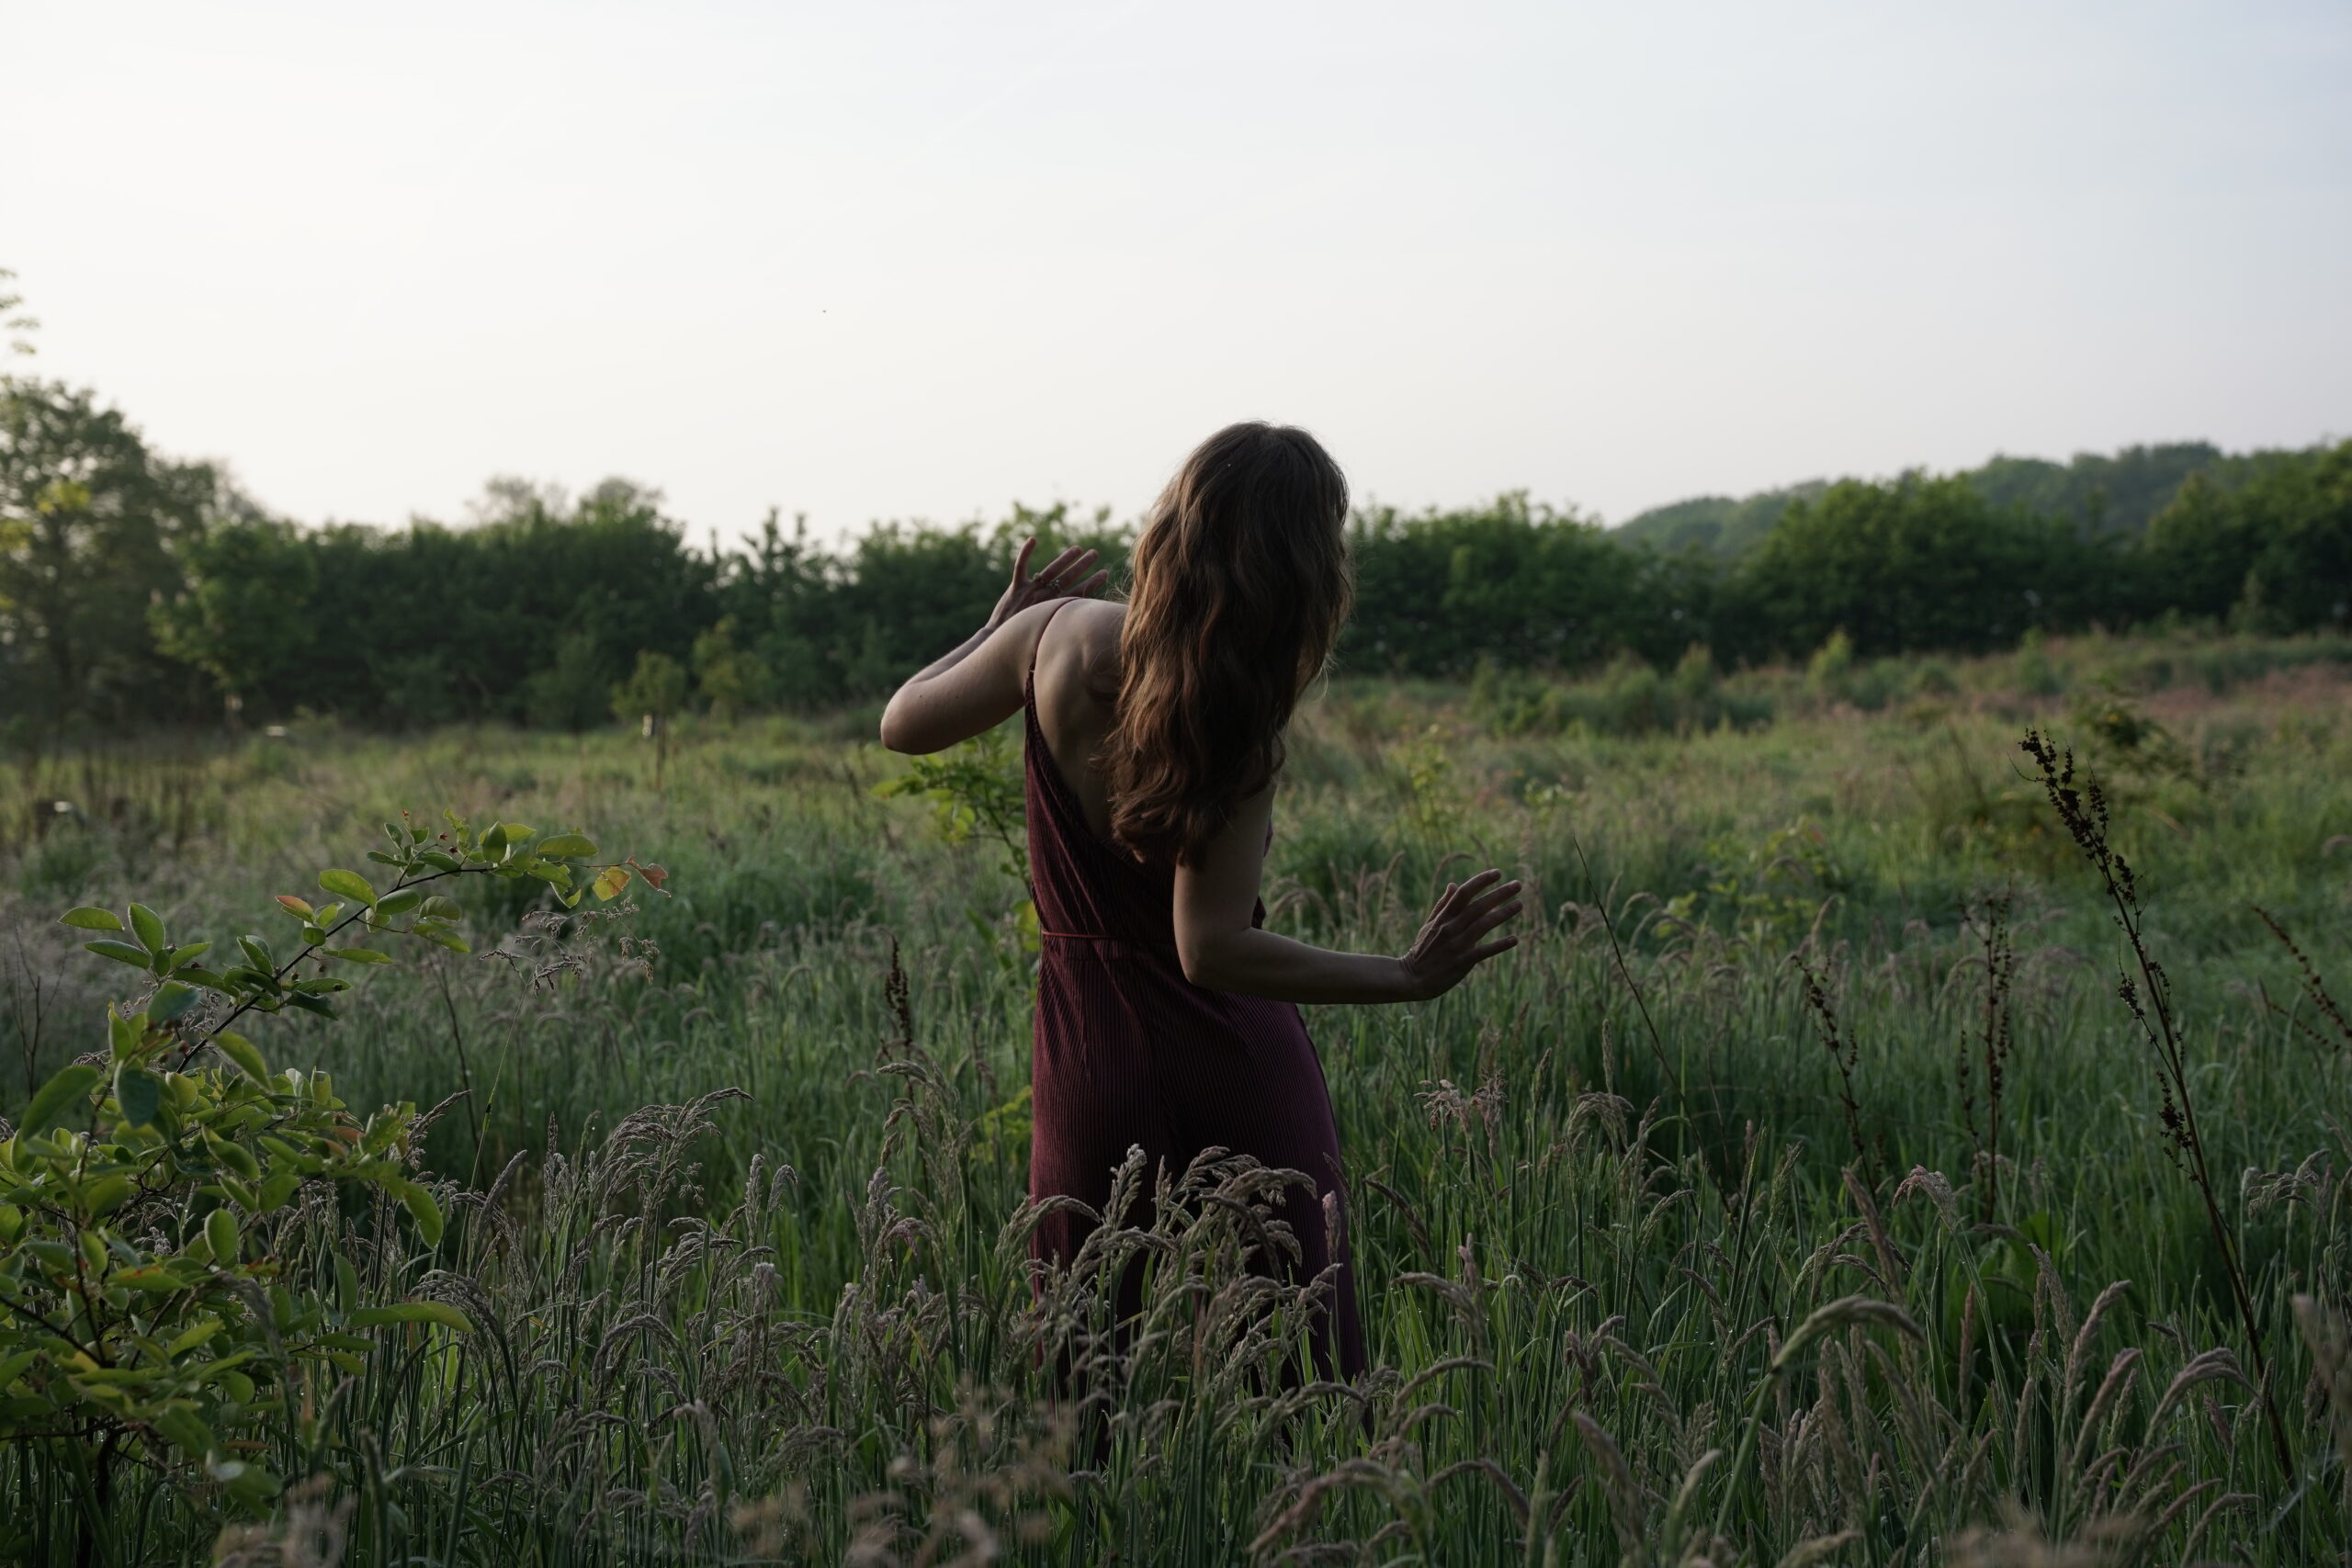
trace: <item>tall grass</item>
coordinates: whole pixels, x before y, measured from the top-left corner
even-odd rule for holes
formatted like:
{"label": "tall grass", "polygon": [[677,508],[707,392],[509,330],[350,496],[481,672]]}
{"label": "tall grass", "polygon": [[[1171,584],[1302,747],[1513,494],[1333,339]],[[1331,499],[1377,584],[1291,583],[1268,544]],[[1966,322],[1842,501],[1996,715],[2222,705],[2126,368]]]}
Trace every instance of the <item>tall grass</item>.
{"label": "tall grass", "polygon": [[[284,1020],[262,1043],[274,1061],[319,1060],[352,1102],[456,1095],[426,1142],[453,1222],[430,1253],[381,1214],[314,1210],[287,1268],[322,1269],[330,1235],[378,1288],[459,1304],[478,1330],[388,1333],[360,1377],[309,1390],[268,1462],[313,1482],[270,1519],[237,1522],[189,1476],[143,1470],[120,1509],[119,1561],[630,1563],[654,1562],[1994,1562],[2059,1541],[2119,1561],[2338,1562],[2350,1545],[2346,1060],[2310,986],[2342,985],[2352,764],[2341,685],[2294,671],[2235,691],[2100,688],[2143,731],[2101,730],[2079,692],[2024,693],[1991,661],[1956,668],[1934,711],[1792,700],[1770,725],[1624,734],[1498,724],[1444,689],[1340,685],[1306,716],[1277,824],[1272,920],[1320,940],[1396,946],[1462,853],[1510,866],[1536,891],[1522,948],[1433,1004],[1312,1011],[1351,1163],[1344,1207],[1374,1371],[1347,1388],[1299,1375],[1311,1292],[1249,1273],[1250,1252],[1283,1245],[1268,1173],[1228,1159],[1122,1178],[1163,1191],[1136,1228],[1104,1230],[1068,1274],[1033,1280],[1025,1249],[1029,956],[996,848],[944,844],[851,719],[686,732],[656,794],[650,750],[628,739],[450,731],[404,745],[300,730],[280,742],[94,759],[81,795],[69,771],[14,775],[6,901],[0,1060],[36,1075],[80,1050],[105,983],[46,921],[68,904],[142,895],[181,927],[215,934],[403,807],[596,825],[607,850],[668,863],[673,892],[614,922],[560,925],[522,907],[477,911],[478,948],[369,981],[333,1035]],[[2133,1021],[2112,993],[2116,942],[2065,830],[2011,762],[2022,719],[2040,717],[2099,769],[2168,987],[2225,1231],[2237,1249],[2290,1453],[2274,1453],[2216,1230],[2171,1163]],[[11,1551],[30,1562],[71,1560],[71,1483],[26,1450],[0,1464]],[[1149,1277],[1141,1323],[1112,1325],[1107,1283],[1139,1258]],[[2006,897],[2006,949],[1988,938],[1984,897]]]}

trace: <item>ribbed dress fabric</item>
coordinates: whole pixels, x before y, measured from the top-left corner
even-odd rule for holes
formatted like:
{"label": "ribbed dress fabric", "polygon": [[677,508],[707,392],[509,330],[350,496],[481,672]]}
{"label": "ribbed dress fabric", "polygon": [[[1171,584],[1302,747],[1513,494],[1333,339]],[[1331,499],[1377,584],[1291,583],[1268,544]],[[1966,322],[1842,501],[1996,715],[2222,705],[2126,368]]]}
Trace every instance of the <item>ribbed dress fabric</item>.
{"label": "ribbed dress fabric", "polygon": [[[1320,1062],[1295,1005],[1199,987],[1182,975],[1173,934],[1173,867],[1142,861],[1094,831],[1046,746],[1037,716],[1033,672],[1024,691],[1026,829],[1043,943],[1033,1050],[1032,1197],[1073,1196],[1099,1213],[1108,1201],[1113,1173],[1134,1146],[1144,1150],[1148,1179],[1161,1166],[1174,1176],[1205,1148],[1218,1147],[1313,1178],[1315,1197],[1293,1187],[1278,1212],[1302,1245],[1299,1279],[1315,1279],[1332,1260],[1324,1197],[1341,1189],[1338,1133]],[[1318,1373],[1353,1379],[1365,1362],[1352,1278],[1345,1264],[1344,1223],[1336,1295],[1312,1342]],[[1091,1226],[1083,1216],[1063,1212],[1049,1217],[1032,1236],[1032,1257],[1057,1263],[1073,1258]]]}

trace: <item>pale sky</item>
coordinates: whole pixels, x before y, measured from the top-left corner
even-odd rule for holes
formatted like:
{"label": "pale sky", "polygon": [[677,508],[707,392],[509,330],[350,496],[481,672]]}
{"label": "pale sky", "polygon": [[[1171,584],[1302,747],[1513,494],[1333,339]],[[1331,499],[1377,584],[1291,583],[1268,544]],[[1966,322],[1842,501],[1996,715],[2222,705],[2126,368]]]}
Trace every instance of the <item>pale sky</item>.
{"label": "pale sky", "polygon": [[1057,499],[1139,510],[1194,441],[1233,418],[1293,421],[1320,434],[1364,496],[1412,508],[1521,489],[1620,520],[1651,504],[1801,479],[2199,437],[2242,448],[2352,432],[2352,5],[2324,3],[1537,5],[1023,4],[259,5],[0,1],[0,257],[44,323],[33,370],[99,388],[171,454],[225,458],[260,502],[300,521],[455,518],[493,473],[584,487],[611,473],[660,487],[695,531],[739,532],[776,504],[829,535],[887,516],[953,521]]}

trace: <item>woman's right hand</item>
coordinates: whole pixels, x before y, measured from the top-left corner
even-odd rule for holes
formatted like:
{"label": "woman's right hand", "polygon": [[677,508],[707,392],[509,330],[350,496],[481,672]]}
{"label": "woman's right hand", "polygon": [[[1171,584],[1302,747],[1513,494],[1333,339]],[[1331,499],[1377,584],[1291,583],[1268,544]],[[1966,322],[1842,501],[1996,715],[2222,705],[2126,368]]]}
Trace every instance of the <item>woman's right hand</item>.
{"label": "woman's right hand", "polygon": [[1032,536],[1019,547],[1009,584],[986,625],[990,631],[1031,605],[1063,597],[1091,597],[1108,584],[1108,570],[1093,570],[1099,558],[1096,549],[1069,546],[1031,577],[1026,568],[1038,541]]}
{"label": "woman's right hand", "polygon": [[1460,884],[1449,884],[1408,953],[1398,962],[1406,979],[1407,999],[1426,1000],[1450,990],[1481,963],[1517,945],[1515,936],[1487,940],[1487,934],[1520,913],[1521,882],[1501,883],[1501,871],[1490,868]]}

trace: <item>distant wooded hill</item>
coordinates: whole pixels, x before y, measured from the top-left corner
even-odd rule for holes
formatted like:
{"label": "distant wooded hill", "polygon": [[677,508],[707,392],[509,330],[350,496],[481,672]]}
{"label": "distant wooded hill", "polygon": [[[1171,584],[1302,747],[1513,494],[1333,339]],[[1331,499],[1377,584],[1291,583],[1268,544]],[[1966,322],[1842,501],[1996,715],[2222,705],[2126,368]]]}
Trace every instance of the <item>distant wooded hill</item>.
{"label": "distant wooded hill", "polygon": [[[2250,477],[2261,455],[2230,456],[2206,441],[2130,446],[2112,455],[2080,454],[2065,464],[2040,458],[2001,457],[1956,476],[1996,505],[2014,505],[2041,516],[2071,521],[2088,534],[2139,534],[2172,502],[2190,475],[2201,473],[2225,490]],[[1694,546],[1724,558],[1739,558],[1761,541],[1794,501],[1815,502],[1829,487],[1829,480],[1815,479],[1740,498],[1704,496],[1661,506],[1638,514],[1614,531],[1620,538],[1672,552]]]}

